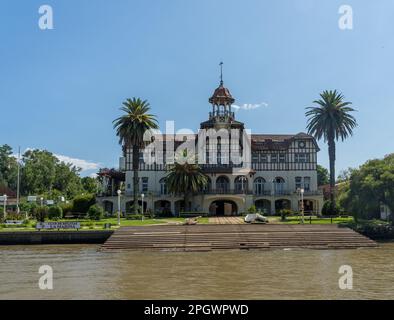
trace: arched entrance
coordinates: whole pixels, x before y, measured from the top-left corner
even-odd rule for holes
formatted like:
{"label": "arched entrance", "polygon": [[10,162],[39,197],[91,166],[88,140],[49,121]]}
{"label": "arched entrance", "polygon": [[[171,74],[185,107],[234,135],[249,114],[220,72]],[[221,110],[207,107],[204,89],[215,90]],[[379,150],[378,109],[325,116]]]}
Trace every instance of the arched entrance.
{"label": "arched entrance", "polygon": [[255,205],[256,209],[261,211],[262,213],[266,215],[271,213],[271,202],[269,200],[265,199],[260,199],[255,201]]}
{"label": "arched entrance", "polygon": [[113,214],[114,210],[114,206],[112,201],[106,200],[102,202],[104,203],[103,204],[104,212],[106,212],[110,214]]}
{"label": "arched entrance", "polygon": [[[126,213],[130,214],[134,213],[134,209],[133,207],[134,201],[130,201],[126,202]],[[139,213],[143,213],[141,212],[142,206],[142,201],[140,200],[138,201],[139,209]],[[148,202],[144,201],[143,206],[144,212],[146,212],[147,208],[147,203]]]}
{"label": "arched entrance", "polygon": [[238,210],[237,206],[235,202],[230,200],[217,200],[212,202],[209,208],[209,211],[210,215],[219,216],[223,216],[236,215],[238,211]]}
{"label": "arched entrance", "polygon": [[280,199],[275,201],[275,208],[276,214],[279,214],[281,210],[286,209],[286,210],[290,210],[291,208],[291,204],[290,200],[286,199]]}
{"label": "arched entrance", "polygon": [[165,217],[171,216],[173,215],[171,209],[171,202],[166,200],[159,200],[154,203],[154,213],[159,216],[167,216]]}
{"label": "arched entrance", "polygon": [[[314,202],[313,200],[305,199],[304,200],[304,213],[307,214],[311,214],[315,213],[315,209]],[[300,208],[300,212],[302,208],[301,205],[301,201],[299,201]]]}

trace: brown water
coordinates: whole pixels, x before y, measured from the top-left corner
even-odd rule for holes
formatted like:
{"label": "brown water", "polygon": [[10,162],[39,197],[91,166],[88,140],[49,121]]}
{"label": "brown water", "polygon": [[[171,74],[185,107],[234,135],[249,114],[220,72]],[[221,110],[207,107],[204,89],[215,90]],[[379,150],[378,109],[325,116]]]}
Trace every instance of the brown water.
{"label": "brown water", "polygon": [[[394,299],[394,243],[383,244],[377,249],[339,250],[288,250],[266,251],[232,251],[201,253],[131,252],[105,253],[97,251],[98,246],[86,245],[54,246],[32,246],[0,247],[0,299],[30,299],[34,298],[53,299],[308,299]],[[52,266],[54,271],[54,290],[41,291],[38,286],[38,269],[43,264]],[[343,264],[351,265],[354,273],[353,290],[340,290],[338,284],[338,269]]]}

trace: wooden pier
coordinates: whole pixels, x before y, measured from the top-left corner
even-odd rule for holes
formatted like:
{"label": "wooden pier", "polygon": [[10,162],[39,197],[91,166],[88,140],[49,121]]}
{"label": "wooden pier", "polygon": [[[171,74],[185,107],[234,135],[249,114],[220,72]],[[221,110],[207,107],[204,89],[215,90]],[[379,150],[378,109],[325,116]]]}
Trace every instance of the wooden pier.
{"label": "wooden pier", "polygon": [[244,224],[214,225],[203,225],[185,226],[181,225],[130,227],[123,227],[117,230],[101,247],[102,251],[111,250],[190,251],[235,250],[278,249],[293,248],[326,249],[349,249],[378,247],[376,242],[348,228],[340,228],[335,225],[281,225],[277,224],[267,225],[254,224],[250,225]]}

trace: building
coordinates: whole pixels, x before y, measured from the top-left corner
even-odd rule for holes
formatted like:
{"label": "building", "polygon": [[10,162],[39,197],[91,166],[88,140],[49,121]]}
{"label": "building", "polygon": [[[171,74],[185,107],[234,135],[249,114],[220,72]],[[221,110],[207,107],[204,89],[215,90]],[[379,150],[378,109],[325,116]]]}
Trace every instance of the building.
{"label": "building", "polygon": [[[209,185],[191,198],[191,207],[193,212],[208,213],[212,215],[234,215],[243,213],[253,205],[267,215],[278,213],[285,208],[299,213],[301,206],[301,188],[303,192],[304,212],[309,213],[320,214],[323,203],[323,196],[317,185],[317,154],[319,148],[314,138],[306,133],[290,134],[250,134],[247,140],[243,139],[246,133],[244,123],[236,121],[232,106],[235,100],[222,81],[208,100],[212,107],[208,120],[201,123],[199,133],[179,135],[175,138],[174,134],[158,135],[151,139],[155,143],[164,145],[162,149],[155,150],[151,153],[144,151],[140,154],[139,192],[143,197],[144,210],[155,212],[167,211],[176,214],[183,211],[183,195],[169,195],[165,181],[169,162],[168,143],[173,142],[173,145],[169,144],[173,151],[189,141],[196,145],[200,142],[206,141],[197,147],[198,150],[204,150],[205,158],[201,167],[209,179]],[[100,173],[103,190],[98,199],[107,212],[116,212],[118,208],[117,188],[124,182],[124,191],[121,197],[121,212],[130,212],[133,203],[132,194],[133,178],[131,149],[125,149],[125,155],[120,160],[120,171],[105,170]],[[243,157],[248,149],[250,155],[241,161],[234,161],[228,157],[233,154],[233,141],[239,141],[239,153]],[[154,154],[155,161],[147,163],[144,154]],[[200,134],[208,132],[217,134],[209,137]],[[238,130],[240,136],[233,137]],[[138,203],[142,204],[142,196]]]}

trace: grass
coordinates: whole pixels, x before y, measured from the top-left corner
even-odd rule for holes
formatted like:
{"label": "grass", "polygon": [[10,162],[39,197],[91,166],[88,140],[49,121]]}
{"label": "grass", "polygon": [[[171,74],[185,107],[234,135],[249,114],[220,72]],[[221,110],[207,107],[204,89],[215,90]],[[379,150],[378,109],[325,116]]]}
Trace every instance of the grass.
{"label": "grass", "polygon": [[[81,223],[81,230],[103,230],[105,224],[111,224],[112,229],[118,228],[118,223],[117,218],[107,218],[97,221],[85,219],[73,219],[69,220],[63,219],[57,221],[62,222],[77,221]],[[185,218],[179,218],[175,217],[173,218],[162,218],[150,219],[144,218],[144,220],[130,220],[121,218],[121,226],[142,226],[162,224],[168,224],[181,223],[185,222]],[[0,224],[0,232],[32,231],[37,230],[33,227],[37,221],[31,219],[28,224],[17,227],[16,226],[8,227]],[[198,219],[199,224],[208,224],[208,217],[203,217]]]}
{"label": "grass", "polygon": [[[282,221],[280,217],[269,217],[269,221],[273,223],[288,224],[300,224],[301,222],[301,217],[297,216],[288,216],[285,221]],[[314,216],[313,215],[311,220],[310,221],[310,216],[305,216],[304,219],[304,224],[331,224],[331,218],[325,218]],[[332,224],[346,223],[353,222],[353,217],[339,217],[337,218],[333,218],[332,220]]]}

